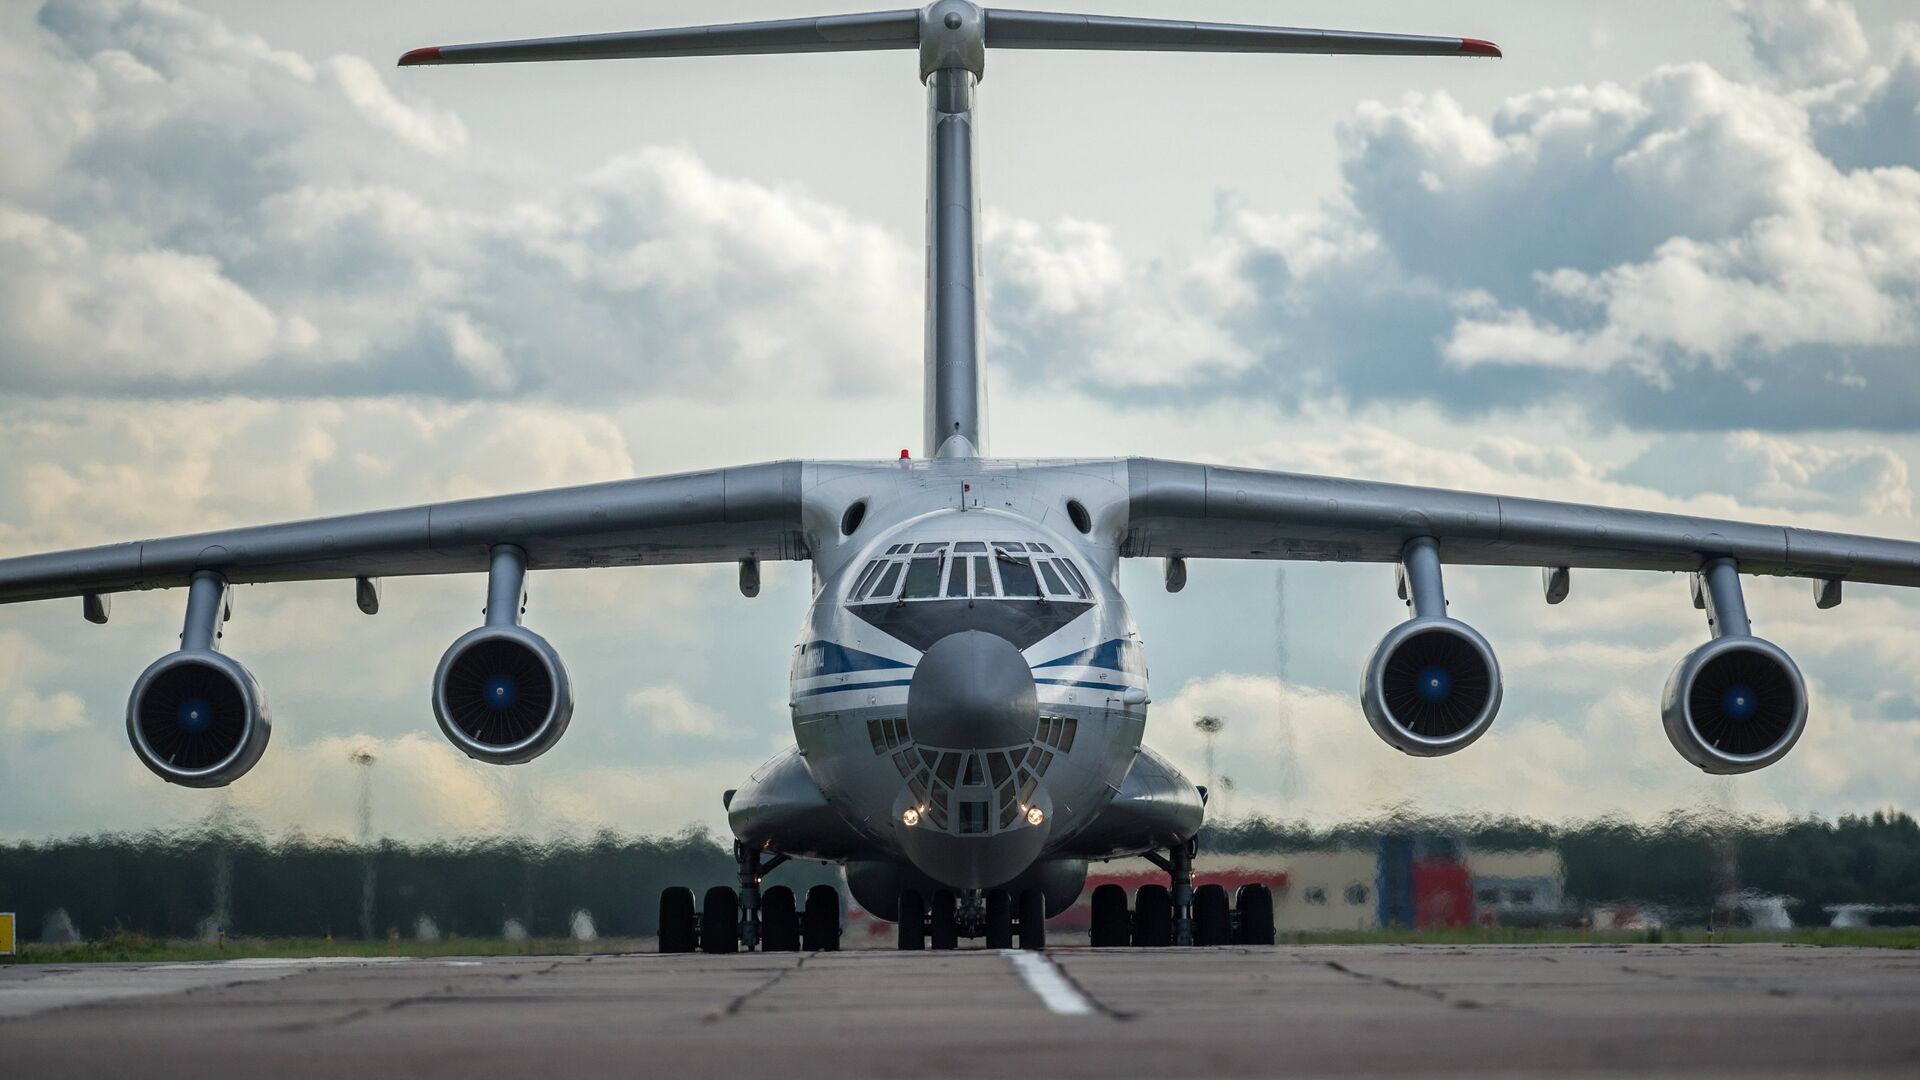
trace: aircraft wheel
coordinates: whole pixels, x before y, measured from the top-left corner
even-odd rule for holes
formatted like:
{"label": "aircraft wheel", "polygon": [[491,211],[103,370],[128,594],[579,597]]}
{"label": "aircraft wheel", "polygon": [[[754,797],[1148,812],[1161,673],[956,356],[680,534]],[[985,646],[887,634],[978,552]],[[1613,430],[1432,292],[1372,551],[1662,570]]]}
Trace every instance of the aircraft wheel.
{"label": "aircraft wheel", "polygon": [[1132,945],[1148,947],[1167,947],[1173,944],[1173,910],[1170,893],[1166,886],[1151,884],[1140,887],[1135,896]]}
{"label": "aircraft wheel", "polygon": [[1022,950],[1043,950],[1046,946],[1046,931],[1045,926],[1046,910],[1045,895],[1040,889],[1029,889],[1022,892],[1019,899],[1019,943]]}
{"label": "aircraft wheel", "polygon": [[951,891],[941,890],[934,892],[931,907],[930,932],[931,948],[938,950],[955,950],[958,946],[957,899]]}
{"label": "aircraft wheel", "polygon": [[1249,945],[1274,945],[1276,940],[1273,901],[1270,888],[1263,884],[1254,883],[1240,887],[1236,897],[1236,907],[1239,918],[1235,936],[1237,943]]}
{"label": "aircraft wheel", "polygon": [[920,893],[915,890],[903,890],[898,897],[896,916],[897,924],[897,949],[904,951],[918,951],[925,947],[926,926],[924,905]]}
{"label": "aircraft wheel", "polygon": [[800,943],[799,919],[794,895],[790,887],[779,885],[764,890],[762,900],[762,951],[798,951]]}
{"label": "aircraft wheel", "polygon": [[738,951],[739,939],[738,912],[738,895],[730,886],[713,886],[706,891],[700,923],[700,944],[702,951],[712,954],[734,953]]}
{"label": "aircraft wheel", "polygon": [[1224,886],[1217,884],[1203,884],[1195,890],[1193,913],[1194,945],[1203,947],[1229,945],[1232,940],[1232,921],[1229,899]]}
{"label": "aircraft wheel", "polygon": [[804,947],[810,951],[837,951],[840,946],[841,927],[840,923],[841,909],[838,891],[830,885],[816,885],[809,889],[802,924]]}
{"label": "aircraft wheel", "polygon": [[1013,918],[1011,896],[1005,890],[991,890],[986,893],[985,947],[989,949],[1010,949],[1013,944]]}
{"label": "aircraft wheel", "polygon": [[1118,884],[1108,883],[1096,887],[1091,898],[1090,944],[1096,948],[1126,946],[1129,942],[1129,911],[1125,889]]}
{"label": "aircraft wheel", "polygon": [[663,953],[688,953],[696,950],[696,923],[694,899],[691,889],[675,885],[662,891],[660,898],[658,930],[659,951]]}

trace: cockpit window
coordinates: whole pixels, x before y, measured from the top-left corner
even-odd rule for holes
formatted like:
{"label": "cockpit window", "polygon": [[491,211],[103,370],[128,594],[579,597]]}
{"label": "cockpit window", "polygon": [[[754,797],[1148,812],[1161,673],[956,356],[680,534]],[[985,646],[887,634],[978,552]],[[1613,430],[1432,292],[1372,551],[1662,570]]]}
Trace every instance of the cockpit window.
{"label": "cockpit window", "polygon": [[1036,560],[1038,566],[1050,592],[1057,594],[1065,594],[1069,591],[1054,568],[1051,560]]}
{"label": "cockpit window", "polygon": [[963,557],[958,557],[953,562],[945,595],[950,598],[963,598],[968,596],[968,584],[970,560]]}
{"label": "cockpit window", "polygon": [[861,574],[850,594],[853,598],[857,598],[862,595],[867,587],[877,575],[882,565],[881,560],[873,560],[866,567]]}
{"label": "cockpit window", "polygon": [[996,553],[1004,595],[1010,597],[1031,598],[1040,596],[1039,584],[1032,567],[1025,558],[1010,555],[1001,551]]}
{"label": "cockpit window", "polygon": [[1077,593],[1084,598],[1090,595],[1090,587],[1071,559],[1061,558],[1057,561],[1064,572],[1071,578]]}
{"label": "cockpit window", "polygon": [[868,562],[853,579],[847,595],[850,604],[990,598],[1087,601],[1094,591],[1073,561],[1044,544],[1008,541],[959,541],[894,544],[885,554]]}
{"label": "cockpit window", "polygon": [[996,595],[990,560],[984,556],[975,556],[972,560],[974,567],[974,595],[978,597],[992,597]]}
{"label": "cockpit window", "polygon": [[899,577],[903,564],[899,562],[891,562],[881,576],[878,583],[867,598],[872,599],[891,597]]}
{"label": "cockpit window", "polygon": [[901,596],[902,599],[923,599],[937,596],[940,590],[941,570],[945,559],[916,557],[910,562]]}

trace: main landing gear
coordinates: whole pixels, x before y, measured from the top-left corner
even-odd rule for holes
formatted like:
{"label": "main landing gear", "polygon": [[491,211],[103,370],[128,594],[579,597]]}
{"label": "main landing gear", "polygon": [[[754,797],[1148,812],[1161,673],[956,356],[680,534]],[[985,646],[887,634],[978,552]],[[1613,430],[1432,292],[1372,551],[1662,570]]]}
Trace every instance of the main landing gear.
{"label": "main landing gear", "polygon": [[1096,887],[1091,898],[1091,945],[1096,948],[1135,946],[1151,947],[1180,946],[1271,945],[1275,940],[1273,900],[1269,887],[1254,882],[1240,887],[1231,904],[1224,886],[1209,883],[1194,888],[1192,866],[1195,843],[1189,840],[1172,848],[1164,855],[1152,851],[1145,856],[1169,874],[1169,886],[1151,884],[1139,887],[1130,913],[1125,888],[1111,883]]}
{"label": "main landing gear", "polygon": [[736,842],[734,851],[741,881],[738,887],[714,886],[707,890],[697,911],[693,891],[680,885],[663,890],[659,903],[659,951],[663,953],[755,951],[836,951],[841,943],[841,906],[838,891],[830,885],[816,885],[808,890],[804,907],[798,904],[791,888],[780,884],[761,891],[761,882],[768,873],[789,859],[781,853],[763,861],[760,849],[748,849]]}
{"label": "main landing gear", "polygon": [[983,938],[988,949],[1009,949],[1015,946],[1029,951],[1046,948],[1046,906],[1044,893],[1037,889],[1025,889],[1016,896],[1004,890],[968,890],[962,893],[941,889],[925,899],[918,890],[901,891],[897,913],[898,948],[902,950],[956,950],[960,937]]}

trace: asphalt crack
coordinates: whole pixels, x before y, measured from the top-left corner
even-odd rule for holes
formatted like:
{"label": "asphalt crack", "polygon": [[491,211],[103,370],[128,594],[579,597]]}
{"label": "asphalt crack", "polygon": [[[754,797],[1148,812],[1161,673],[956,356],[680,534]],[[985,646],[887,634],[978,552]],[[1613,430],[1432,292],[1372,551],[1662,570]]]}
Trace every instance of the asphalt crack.
{"label": "asphalt crack", "polygon": [[791,975],[799,971],[812,958],[810,954],[800,956],[792,966],[778,969],[773,975],[746,991],[733,998],[723,1009],[709,1014],[703,1018],[703,1023],[711,1024],[740,1013],[750,1001],[773,988]]}
{"label": "asphalt crack", "polygon": [[1323,964],[1330,969],[1366,983],[1384,986],[1393,989],[1419,994],[1455,1008],[1464,1009],[1479,1009],[1489,1007],[1484,1003],[1468,998],[1454,998],[1439,989],[1401,981],[1388,976],[1378,975],[1357,971],[1335,960],[1323,960]]}

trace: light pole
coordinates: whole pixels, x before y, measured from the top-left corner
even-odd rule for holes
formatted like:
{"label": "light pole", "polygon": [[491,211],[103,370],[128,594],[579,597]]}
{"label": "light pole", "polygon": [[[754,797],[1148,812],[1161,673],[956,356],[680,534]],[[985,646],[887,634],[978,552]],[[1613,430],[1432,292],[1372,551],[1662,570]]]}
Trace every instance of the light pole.
{"label": "light pole", "polygon": [[372,767],[376,760],[371,751],[363,748],[354,752],[350,758],[351,763],[361,767],[358,801],[357,830],[357,842],[361,852],[362,868],[362,883],[360,913],[360,927],[363,940],[372,940],[372,920],[375,891],[375,873],[371,823]]}

